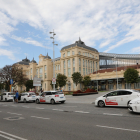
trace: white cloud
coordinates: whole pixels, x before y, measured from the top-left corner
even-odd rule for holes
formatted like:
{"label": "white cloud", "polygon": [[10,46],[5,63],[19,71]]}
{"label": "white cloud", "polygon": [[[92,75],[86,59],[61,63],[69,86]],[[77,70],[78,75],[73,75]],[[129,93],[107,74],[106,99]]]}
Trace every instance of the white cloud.
{"label": "white cloud", "polygon": [[44,48],[52,49],[52,48],[44,46],[43,44],[37,41],[30,38],[23,38],[12,35],[11,38],[16,40],[20,42],[25,42],[23,43],[31,44],[35,46],[38,46]]}
{"label": "white cloud", "polygon": [[[61,0],[39,0],[41,1],[35,0],[19,0],[21,1],[15,0],[14,1],[8,0],[0,0],[0,6],[3,24],[2,29],[2,34],[6,35],[11,33],[12,31],[16,29],[16,25],[19,23],[26,23],[33,27],[42,31],[47,35],[49,31],[55,29],[56,33],[56,42],[60,40],[61,44],[68,45],[71,43],[74,43],[79,36],[79,31],[81,39],[85,42],[85,44],[92,47],[96,45],[96,41],[104,40],[104,42],[100,44],[99,48],[103,48],[104,46],[108,47],[110,44],[114,44],[104,51],[108,52],[121,45],[130,41],[139,40],[139,34],[140,30],[138,26],[140,22],[140,1],[138,0],[85,0],[65,0],[67,1]],[[44,47],[42,44],[30,38],[15,37],[16,40],[20,41],[37,46]]]}
{"label": "white cloud", "polygon": [[14,52],[12,51],[11,51],[4,49],[0,48],[0,56],[7,56],[9,59],[14,60],[15,60]]}
{"label": "white cloud", "polygon": [[140,53],[140,46],[138,47],[134,47],[136,48],[131,49],[131,53]]}

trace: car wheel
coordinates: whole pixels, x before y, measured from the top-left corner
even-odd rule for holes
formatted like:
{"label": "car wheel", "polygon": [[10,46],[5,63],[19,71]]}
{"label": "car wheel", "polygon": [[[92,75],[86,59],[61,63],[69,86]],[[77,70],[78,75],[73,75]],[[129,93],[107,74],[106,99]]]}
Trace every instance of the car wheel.
{"label": "car wheel", "polygon": [[128,108],[129,106],[129,102],[132,100],[128,101],[127,106]]}
{"label": "car wheel", "polygon": [[23,102],[26,103],[26,99],[24,99]]}
{"label": "car wheel", "polygon": [[65,101],[61,101],[62,104],[66,102]]}
{"label": "car wheel", "polygon": [[41,103],[39,101],[39,99],[36,99],[35,103],[36,101],[36,105],[37,104]]}
{"label": "car wheel", "polygon": [[55,103],[54,99],[51,99],[51,104],[55,104]]}
{"label": "car wheel", "polygon": [[7,101],[7,98],[5,98],[5,101]]}
{"label": "car wheel", "polygon": [[102,101],[99,101],[98,104],[99,107],[104,107],[105,105],[106,104]]}

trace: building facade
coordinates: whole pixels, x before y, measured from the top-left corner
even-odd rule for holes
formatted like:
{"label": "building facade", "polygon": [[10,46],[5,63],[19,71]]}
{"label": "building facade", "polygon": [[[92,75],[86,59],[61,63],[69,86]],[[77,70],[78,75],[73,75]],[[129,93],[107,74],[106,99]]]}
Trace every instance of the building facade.
{"label": "building facade", "polygon": [[[79,38],[80,39],[73,44],[63,47],[60,52],[61,52],[61,57],[55,59],[55,76],[56,78],[59,73],[66,75],[68,80],[68,81],[65,87],[62,88],[66,91],[74,91],[81,88],[80,87],[81,85],[76,86],[73,82],[71,77],[74,72],[80,72],[82,76],[88,75],[94,72],[95,71],[99,70],[99,53],[96,49],[86,46],[84,42]],[[41,88],[46,91],[52,89],[50,84],[52,80],[53,76],[53,61],[49,55],[48,57],[48,53],[45,57],[41,53],[39,56],[39,61],[38,65],[37,63],[34,59],[31,61],[28,59],[27,58],[22,60],[22,61],[16,63],[16,64],[19,68],[23,69],[23,73],[30,79],[34,79],[33,78],[35,75],[40,78],[42,79],[42,87],[37,87],[38,91]],[[26,90],[24,86],[18,87],[17,85],[16,89],[19,91],[21,91]]]}

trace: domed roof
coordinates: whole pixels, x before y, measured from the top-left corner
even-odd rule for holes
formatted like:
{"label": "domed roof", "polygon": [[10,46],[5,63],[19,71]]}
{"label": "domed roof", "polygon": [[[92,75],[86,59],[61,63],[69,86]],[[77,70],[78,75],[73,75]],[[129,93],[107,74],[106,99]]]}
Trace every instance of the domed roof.
{"label": "domed roof", "polygon": [[27,59],[27,56],[25,59],[21,59],[23,60],[14,64],[18,64],[29,65],[30,61],[31,60]]}
{"label": "domed roof", "polygon": [[33,59],[31,62],[32,63],[38,63],[34,60],[34,56]]}
{"label": "domed roof", "polygon": [[49,57],[47,52],[47,54],[44,58],[44,59],[48,59],[46,58],[51,59],[50,55]]}
{"label": "domed roof", "polygon": [[73,44],[63,47],[61,50],[67,49],[73,47],[75,47],[77,44],[78,47],[82,47],[86,49],[98,52],[97,50],[91,47],[86,46],[84,42],[82,41],[81,40],[79,36],[79,41],[77,41]]}

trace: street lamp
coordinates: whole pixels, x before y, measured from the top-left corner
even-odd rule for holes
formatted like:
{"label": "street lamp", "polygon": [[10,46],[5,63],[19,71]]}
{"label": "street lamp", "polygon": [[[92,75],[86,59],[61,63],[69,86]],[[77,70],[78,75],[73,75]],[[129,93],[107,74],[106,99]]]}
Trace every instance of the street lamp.
{"label": "street lamp", "polygon": [[[117,90],[118,88],[118,80],[117,69],[117,62],[116,64],[116,72],[117,84]],[[114,57],[114,61],[116,58],[117,57]]]}
{"label": "street lamp", "polygon": [[[54,58],[55,58],[54,45],[58,46],[57,45],[59,44],[55,44],[55,43],[54,40],[54,36],[57,34],[54,33],[54,29],[53,32],[51,32],[49,33],[53,35],[53,37],[51,37],[49,38],[53,39],[53,43],[52,41],[53,45],[53,78],[55,78],[55,71]],[[53,84],[53,89],[55,92],[55,84]]]}

